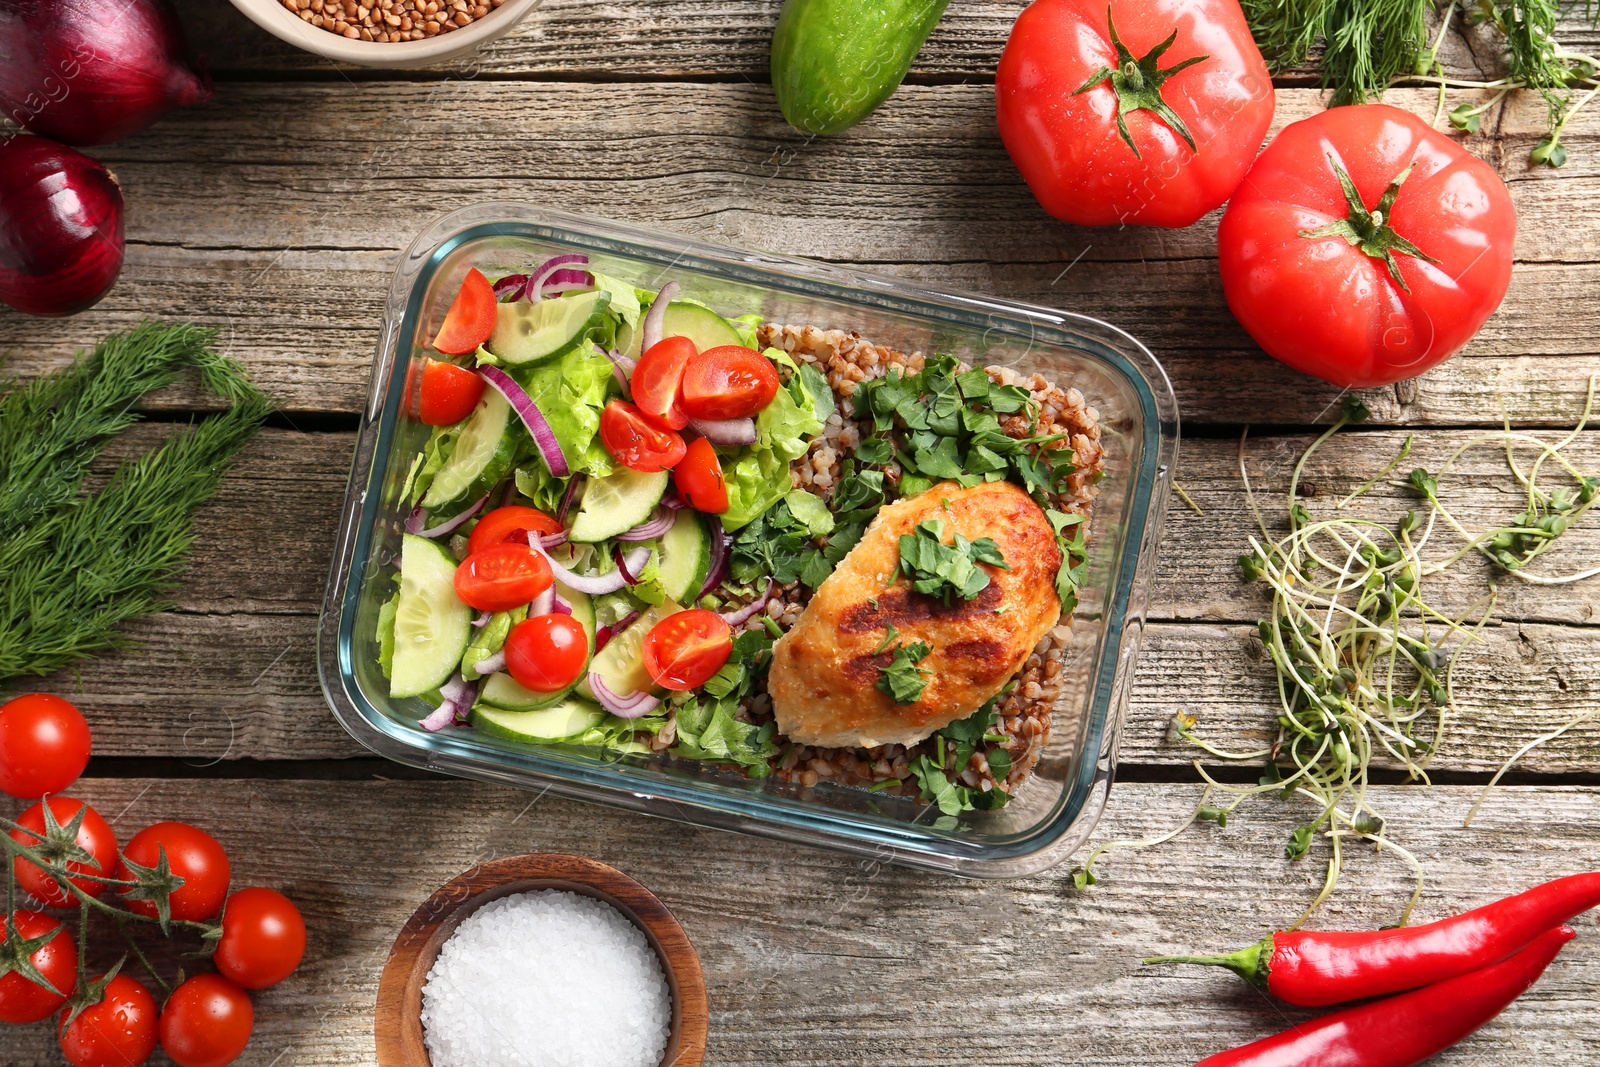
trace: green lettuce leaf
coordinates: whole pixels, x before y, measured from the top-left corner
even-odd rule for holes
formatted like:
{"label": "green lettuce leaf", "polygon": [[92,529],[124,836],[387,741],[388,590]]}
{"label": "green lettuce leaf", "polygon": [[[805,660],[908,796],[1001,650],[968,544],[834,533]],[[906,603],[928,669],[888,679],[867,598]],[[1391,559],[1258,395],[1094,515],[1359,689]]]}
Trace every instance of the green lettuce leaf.
{"label": "green lettuce leaf", "polygon": [[793,487],[789,464],[806,453],[811,441],[822,432],[826,415],[819,417],[816,397],[802,381],[802,374],[792,377],[789,386],[779,389],[772,402],[757,417],[758,440],[755,444],[742,448],[723,460],[723,469],[731,506],[722,516],[723,527],[731,532],[743,527],[787,495]]}
{"label": "green lettuce leaf", "polygon": [[423,498],[439,470],[449,458],[465,424],[465,420],[449,427],[435,427],[420,456],[422,461],[420,468],[414,463],[407,482],[410,487],[410,503],[414,506]]}
{"label": "green lettuce leaf", "polygon": [[512,373],[544,415],[562,448],[571,469],[602,477],[614,472],[613,460],[597,437],[600,415],[615,386],[611,361],[591,342],[579,346],[561,357],[515,369]]}
{"label": "green lettuce leaf", "polygon": [[376,628],[376,633],[379,646],[379,664],[384,678],[392,678],[392,665],[395,642],[395,624],[399,598],[398,588],[393,596],[380,607]]}
{"label": "green lettuce leaf", "polygon": [[642,311],[640,300],[634,287],[630,284],[618,281],[605,275],[590,271],[596,288],[607,292],[611,297],[608,310],[631,327],[637,327]]}
{"label": "green lettuce leaf", "polygon": [[759,727],[734,718],[737,705],[733,700],[703,701],[692,699],[677,707],[677,741],[672,750],[677,756],[714,762],[733,762],[745,767],[751,778],[766,777],[771,771],[766,761],[778,751],[772,739],[776,724],[771,722]]}

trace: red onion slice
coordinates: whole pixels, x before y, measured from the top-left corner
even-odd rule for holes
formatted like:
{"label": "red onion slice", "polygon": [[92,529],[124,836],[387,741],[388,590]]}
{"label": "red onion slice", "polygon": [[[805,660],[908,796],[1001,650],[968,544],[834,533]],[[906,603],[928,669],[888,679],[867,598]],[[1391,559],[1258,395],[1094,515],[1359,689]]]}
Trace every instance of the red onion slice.
{"label": "red onion slice", "polygon": [[558,523],[564,524],[569,511],[580,485],[584,480],[584,476],[580,474],[574,476],[570,479],[562,496],[555,516]]}
{"label": "red onion slice", "polygon": [[711,526],[711,559],[707,577],[695,598],[697,601],[705,596],[722,583],[727,574],[729,562],[731,539],[716,516],[706,516]]}
{"label": "red onion slice", "polygon": [[424,719],[419,721],[419,726],[430,732],[437,732],[466,716],[472,705],[475,691],[471,684],[466,682],[458,671],[440,690],[443,701],[440,706]]}
{"label": "red onion slice", "polygon": [[592,276],[582,270],[556,270],[541,284],[540,293],[541,298],[556,296],[569,292],[591,289],[594,284]]}
{"label": "red onion slice", "polygon": [[661,287],[643,321],[641,329],[641,353],[649,350],[663,338],[664,318],[668,305],[679,290],[677,282],[668,282]]}
{"label": "red onion slice", "polygon": [[721,420],[707,420],[691,419],[688,426],[715,445],[726,447],[737,447],[753,444],[757,441],[758,435],[754,418],[744,418]]}
{"label": "red onion slice", "polygon": [[476,628],[480,629],[487,625],[493,616],[493,612],[487,611],[483,611],[473,620],[472,625]]}
{"label": "red onion slice", "polygon": [[537,303],[541,298],[541,290],[545,281],[558,270],[564,267],[588,264],[587,256],[579,254],[568,254],[552,257],[536,268],[530,277],[527,286],[528,300]]}
{"label": "red onion slice", "polygon": [[408,534],[417,535],[421,534],[426,522],[426,511],[421,506],[417,506],[411,512],[404,526],[404,532]]}
{"label": "red onion slice", "polygon": [[659,507],[651,519],[616,536],[620,541],[635,542],[652,540],[660,537],[670,530],[674,523],[675,517],[671,509],[664,507]]}
{"label": "red onion slice", "polygon": [[626,629],[642,615],[641,611],[633,610],[613,624],[602,626],[596,633],[596,650],[597,654],[607,643]]}
{"label": "red onion slice", "polygon": [[493,285],[493,290],[498,302],[513,302],[526,295],[526,288],[529,276],[525,274],[510,274],[499,279]]}
{"label": "red onion slice", "polygon": [[506,655],[503,649],[482,660],[477,661],[473,666],[473,670],[482,677],[504,670],[506,663]]}
{"label": "red onion slice", "polygon": [[670,486],[661,501],[661,505],[666,508],[676,511],[681,510],[687,506],[685,502],[679,494],[675,486]]}
{"label": "red onion slice", "polygon": [[545,558],[557,580],[574,590],[592,595],[599,595],[618,591],[627,584],[620,570],[603,575],[587,576],[577,574],[551,557],[540,537],[537,533],[529,533],[529,544]]}
{"label": "red onion slice", "polygon": [[728,613],[724,613],[720,616],[732,627],[739,627],[761,612],[765,607],[772,597],[777,587],[775,580],[769,576],[765,591],[756,599],[744,607]]}
{"label": "red onion slice", "polygon": [[613,559],[627,586],[640,583],[638,576],[648,564],[653,550],[648,546],[641,546],[624,555],[619,544],[613,547]]}
{"label": "red onion slice", "polygon": [[419,535],[426,538],[433,539],[448,535],[475,516],[487,502],[490,496],[486,495],[468,508],[456,516],[434,527],[418,531]]}
{"label": "red onion slice", "polygon": [[486,381],[506,398],[527,428],[552,475],[559,478],[569,477],[570,469],[559,442],[541,410],[521,386],[505,372],[494,366],[483,366],[479,372]]}
{"label": "red onion slice", "polygon": [[573,613],[572,605],[557,593],[554,597],[551,609],[551,613],[571,616]]}
{"label": "red onion slice", "polygon": [[641,691],[624,696],[620,696],[612,691],[598,672],[591,671],[588,675],[589,686],[599,703],[610,713],[620,718],[635,719],[642,717],[660,705],[660,699],[648,693]]}
{"label": "red onion slice", "polygon": [[529,606],[528,619],[552,613],[556,595],[553,585],[535,597]]}

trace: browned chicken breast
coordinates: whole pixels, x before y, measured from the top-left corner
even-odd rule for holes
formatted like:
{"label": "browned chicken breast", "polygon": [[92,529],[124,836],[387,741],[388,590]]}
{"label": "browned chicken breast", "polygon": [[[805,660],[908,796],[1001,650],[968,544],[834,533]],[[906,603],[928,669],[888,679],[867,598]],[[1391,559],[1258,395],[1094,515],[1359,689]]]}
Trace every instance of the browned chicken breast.
{"label": "browned chicken breast", "polygon": [[[881,510],[861,540],[817,590],[793,628],[775,644],[768,685],[778,726],[790,739],[808,745],[872,747],[889,743],[911,744],[976,711],[1018,671],[1041,638],[1059,621],[1060,605],[1053,583],[1062,557],[1044,512],[1017,486],[1008,482],[983,483],[968,489],[948,481]],[[955,531],[972,541],[985,536],[997,542],[1009,570],[983,565],[991,581],[971,602],[955,597],[952,604],[912,591],[904,576],[889,585],[899,563],[898,539],[925,519],[943,519],[946,543]],[[891,624],[898,633],[894,644],[924,641],[934,649],[919,665],[933,671],[920,697],[913,704],[898,704],[875,686],[883,668],[893,661],[892,649],[880,650]]]}

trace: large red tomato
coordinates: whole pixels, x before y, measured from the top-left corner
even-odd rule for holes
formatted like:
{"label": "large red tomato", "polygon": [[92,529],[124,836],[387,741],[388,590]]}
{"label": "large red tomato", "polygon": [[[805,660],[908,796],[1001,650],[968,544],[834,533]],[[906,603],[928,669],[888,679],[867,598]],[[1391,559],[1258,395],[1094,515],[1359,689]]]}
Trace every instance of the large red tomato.
{"label": "large red tomato", "polygon": [[1449,357],[1474,335],[1500,303],[1509,285],[1516,219],[1508,189],[1493,169],[1415,116],[1384,104],[1337,107],[1286,127],[1260,157],[1230,203],[1219,228],[1219,259],[1225,295],[1235,316],[1269,355],[1346,389],[1376,387],[1419,375]]}
{"label": "large red tomato", "polygon": [[1224,202],[1243,179],[1272,122],[1274,96],[1269,74],[1236,0],[1110,0],[1038,0],[1021,13],[1011,33],[997,70],[996,105],[999,130],[1008,152],[1044,209],[1060,219],[1087,225],[1138,224],[1178,227],[1189,225]]}

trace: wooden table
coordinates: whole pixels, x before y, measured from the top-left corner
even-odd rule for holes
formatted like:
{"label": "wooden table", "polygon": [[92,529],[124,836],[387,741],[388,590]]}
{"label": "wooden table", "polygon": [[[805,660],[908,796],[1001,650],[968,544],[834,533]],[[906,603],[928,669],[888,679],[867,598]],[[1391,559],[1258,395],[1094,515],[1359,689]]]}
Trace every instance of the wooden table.
{"label": "wooden table", "polygon": [[[184,16],[218,78],[217,101],[96,153],[115,170],[128,195],[129,264],[115,292],[92,312],[60,322],[0,313],[0,339],[17,373],[39,373],[109,330],[149,317],[207,321],[283,407],[204,514],[177,607],[132,628],[142,647],[47,681],[91,716],[98,756],[79,790],[128,833],[160,817],[198,820],[231,846],[239,882],[279,885],[302,905],[311,927],[311,957],[291,981],[259,996],[253,1067],[370,1064],[376,977],[396,928],[432,888],[477,860],[536,849],[570,850],[610,862],[652,886],[680,917],[702,952],[713,1007],[709,1063],[1182,1065],[1296,1019],[1224,973],[1139,969],[1143,953],[1241,946],[1298,915],[1323,877],[1319,860],[1290,864],[1281,849],[1296,812],[1258,804],[1223,828],[1200,826],[1164,848],[1108,856],[1102,886],[1074,892],[1068,870],[998,885],[954,880],[406,770],[369,756],[334,723],[320,692],[312,650],[328,559],[385,289],[398,252],[432,216],[484,198],[520,199],[965,289],[1001,293],[1103,317],[1140,337],[1163,360],[1183,406],[1180,482],[1205,514],[1173,504],[1113,800],[1096,840],[1155,832],[1183,819],[1199,794],[1190,748],[1165,737],[1173,712],[1188,710],[1220,744],[1248,745],[1267,734],[1274,696],[1252,625],[1263,605],[1232,564],[1248,532],[1235,455],[1246,422],[1254,475],[1273,487],[1335,405],[1336,391],[1261,356],[1224,309],[1214,261],[1214,216],[1189,230],[1084,230],[1046,219],[1016,176],[993,131],[991,73],[1019,0],[958,0],[891,104],[848,136],[810,142],[782,124],[765,80],[767,38],[779,0],[555,0],[472,64],[443,72],[342,71],[278,45],[217,0],[188,0]],[[1600,582],[1537,590],[1506,581],[1496,625],[1462,669],[1461,716],[1430,787],[1381,787],[1395,838],[1423,858],[1430,881],[1416,917],[1429,920],[1600,859],[1600,720],[1529,756],[1467,831],[1461,818],[1493,769],[1520,745],[1600,702]],[[1516,271],[1506,303],[1464,354],[1419,381],[1365,394],[1374,422],[1334,443],[1306,477],[1329,495],[1374,475],[1410,431],[1422,464],[1498,418],[1497,396],[1524,427],[1570,427],[1600,354],[1600,106],[1568,127],[1571,160],[1560,172],[1530,169],[1526,154],[1545,128],[1542,104],[1519,95],[1491,113],[1470,146],[1501,169],[1521,214]],[[1600,1063],[1600,930],[1586,917],[1578,939],[1532,993],[1440,1064]],[[1401,862],[1360,854],[1320,924],[1391,923],[1411,883]],[[1504,464],[1482,452],[1460,493],[1478,519],[1519,510]],[[0,1061],[19,1067],[60,1063],[45,1027],[0,1031]],[[148,401],[149,419],[122,448],[143,447],[197,407],[195,394],[179,388]],[[1320,106],[1306,78],[1284,78],[1277,98],[1280,124]],[[1566,563],[1600,557],[1600,521],[1568,534]],[[1450,44],[1451,72],[1472,77],[1485,45]],[[1466,566],[1440,597],[1469,601],[1487,577]],[[1586,431],[1571,451],[1589,470],[1600,468],[1600,432]],[[1432,92],[1394,91],[1391,102],[1431,115]],[[1405,495],[1385,482],[1369,506],[1392,512]],[[1566,40],[1593,52],[1599,35],[1575,23]]]}

